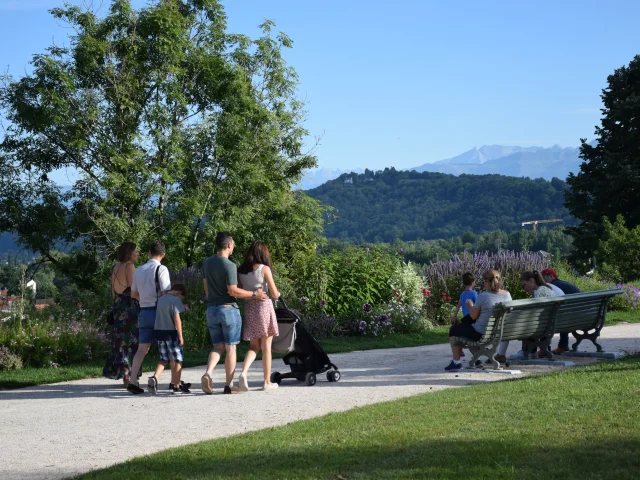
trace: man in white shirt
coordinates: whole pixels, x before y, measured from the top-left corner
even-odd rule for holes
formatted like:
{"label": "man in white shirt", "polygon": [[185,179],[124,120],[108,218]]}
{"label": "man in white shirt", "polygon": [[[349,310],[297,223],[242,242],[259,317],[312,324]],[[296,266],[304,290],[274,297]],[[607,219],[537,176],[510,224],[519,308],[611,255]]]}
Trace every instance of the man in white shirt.
{"label": "man in white shirt", "polygon": [[156,241],[149,247],[149,260],[134,271],[132,279],[132,298],[139,300],[141,309],[138,320],[139,328],[139,345],[132,364],[132,375],[127,390],[135,394],[145,393],[143,389],[138,386],[137,374],[140,370],[144,359],[154,339],[154,331],[156,311],[156,305],[158,298],[171,289],[169,272],[166,266],[160,264],[165,255],[165,247],[162,242]]}

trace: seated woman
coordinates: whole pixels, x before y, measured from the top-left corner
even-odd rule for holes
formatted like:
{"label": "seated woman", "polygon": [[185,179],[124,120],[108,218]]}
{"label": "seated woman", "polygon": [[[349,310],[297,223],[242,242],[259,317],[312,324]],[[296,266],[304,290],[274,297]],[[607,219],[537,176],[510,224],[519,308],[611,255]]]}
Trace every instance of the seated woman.
{"label": "seated woman", "polygon": [[483,281],[484,291],[478,295],[476,302],[470,309],[469,314],[461,319],[460,323],[452,325],[449,331],[449,336],[453,358],[452,362],[444,369],[447,371],[455,371],[463,368],[460,359],[462,352],[462,346],[454,345],[455,337],[460,337],[467,338],[473,341],[478,341],[486,331],[488,321],[490,317],[495,304],[512,300],[510,293],[502,288],[502,283],[500,273],[495,270],[487,270],[483,275]]}
{"label": "seated woman", "polygon": [[[553,297],[557,296],[556,292],[545,282],[541,274],[536,270],[524,272],[521,276],[521,284],[524,290],[535,298]],[[495,355],[495,359],[502,363],[506,362],[506,352],[508,348],[509,342],[505,341],[500,343],[497,355]],[[524,357],[524,350],[522,349],[510,358],[517,359]]]}

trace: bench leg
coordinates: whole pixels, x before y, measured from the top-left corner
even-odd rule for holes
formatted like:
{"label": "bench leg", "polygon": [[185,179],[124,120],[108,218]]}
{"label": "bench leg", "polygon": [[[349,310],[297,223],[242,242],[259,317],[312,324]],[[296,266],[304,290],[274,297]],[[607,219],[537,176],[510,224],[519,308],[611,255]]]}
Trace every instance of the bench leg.
{"label": "bench leg", "polygon": [[491,361],[492,365],[495,370],[502,370],[500,363],[495,359],[495,355],[497,351],[497,344],[495,345],[491,344],[478,347],[469,347],[469,350],[472,354],[472,359],[470,360],[469,367],[471,368],[475,368],[476,361],[480,359],[480,357],[485,356]]}
{"label": "bench leg", "polygon": [[554,355],[551,351],[551,345],[552,337],[544,337],[540,339],[527,339],[523,340],[524,348],[524,360],[538,359],[537,352],[538,348],[545,352],[546,356],[548,360],[554,360],[556,359]]}
{"label": "bench leg", "polygon": [[598,338],[600,333],[600,329],[595,329],[595,331],[591,333],[585,332],[587,331],[582,331],[582,333],[578,333],[578,331],[573,331],[572,334],[575,337],[576,341],[572,346],[572,351],[577,352],[578,347],[582,340],[589,340],[593,343],[597,350],[597,352],[602,352],[602,346],[596,341]]}

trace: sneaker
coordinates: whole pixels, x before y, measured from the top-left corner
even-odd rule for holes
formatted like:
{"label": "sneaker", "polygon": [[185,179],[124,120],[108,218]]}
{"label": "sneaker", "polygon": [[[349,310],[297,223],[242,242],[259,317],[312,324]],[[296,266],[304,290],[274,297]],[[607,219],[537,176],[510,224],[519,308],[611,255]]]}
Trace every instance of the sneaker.
{"label": "sneaker", "polygon": [[152,394],[156,394],[157,392],[157,388],[158,384],[156,376],[152,376],[148,378],[148,391]]}
{"label": "sneaker", "polygon": [[169,387],[173,394],[182,394],[183,392],[183,390],[181,388],[181,384],[180,386],[176,386],[172,384],[170,384]]}
{"label": "sneaker", "polygon": [[[192,384],[190,383],[186,383],[183,381],[181,381],[179,385],[187,389],[190,389]],[[171,390],[172,388],[171,384],[170,384],[168,389]]]}
{"label": "sneaker", "polygon": [[137,385],[130,383],[129,384],[127,387],[127,391],[128,391],[133,394],[143,394],[144,392],[144,390]]}
{"label": "sneaker", "polygon": [[247,378],[241,374],[239,377],[238,382],[239,383],[238,387],[239,391],[241,391],[245,392],[249,390]]}
{"label": "sneaker", "polygon": [[561,347],[559,346],[553,350],[552,349],[552,353],[557,355],[561,355],[561,354],[569,351],[569,348],[567,347]]}
{"label": "sneaker", "polygon": [[511,355],[510,359],[523,359],[524,357],[524,353],[522,349],[515,354]]}
{"label": "sneaker", "polygon": [[264,385],[262,390],[267,391],[269,391],[277,389],[280,386],[276,383],[270,383]]}
{"label": "sneaker", "polygon": [[209,374],[205,373],[201,378],[201,380],[202,390],[207,394],[213,394],[212,384],[212,380]]}
{"label": "sneaker", "polygon": [[189,394],[191,393],[189,389],[189,388],[191,384],[189,383],[187,383],[181,382],[179,388],[183,394]]}
{"label": "sneaker", "polygon": [[444,368],[446,372],[447,371],[456,371],[462,369],[463,367],[461,362],[455,362],[453,359],[450,364],[448,366]]}
{"label": "sneaker", "polygon": [[240,390],[238,386],[236,385],[232,385],[230,386],[225,384],[223,392],[225,394],[238,393]]}

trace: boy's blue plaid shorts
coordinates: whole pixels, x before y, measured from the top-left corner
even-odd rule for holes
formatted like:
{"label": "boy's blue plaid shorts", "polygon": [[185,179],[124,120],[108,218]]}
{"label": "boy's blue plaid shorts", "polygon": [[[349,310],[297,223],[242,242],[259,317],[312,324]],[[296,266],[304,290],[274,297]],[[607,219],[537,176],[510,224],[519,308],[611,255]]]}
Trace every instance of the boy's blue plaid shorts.
{"label": "boy's blue plaid shorts", "polygon": [[158,345],[160,356],[161,361],[165,362],[169,362],[172,357],[176,362],[183,362],[183,348],[179,344],[179,340],[159,340]]}

